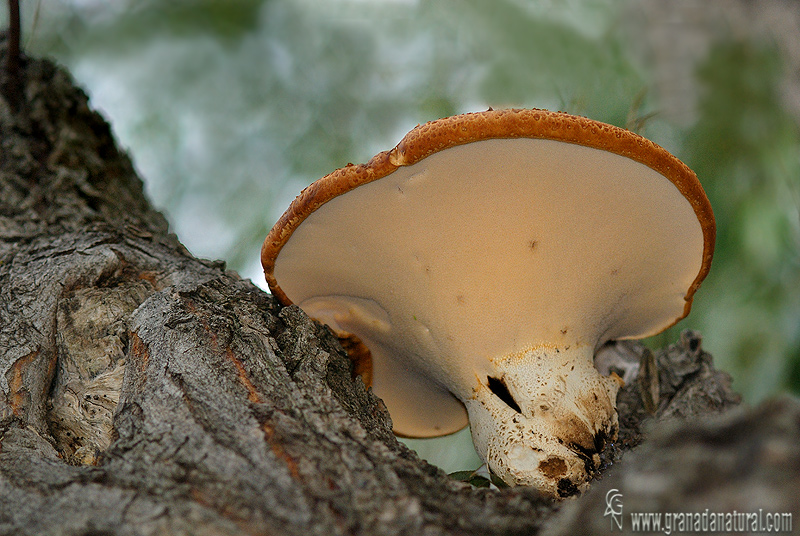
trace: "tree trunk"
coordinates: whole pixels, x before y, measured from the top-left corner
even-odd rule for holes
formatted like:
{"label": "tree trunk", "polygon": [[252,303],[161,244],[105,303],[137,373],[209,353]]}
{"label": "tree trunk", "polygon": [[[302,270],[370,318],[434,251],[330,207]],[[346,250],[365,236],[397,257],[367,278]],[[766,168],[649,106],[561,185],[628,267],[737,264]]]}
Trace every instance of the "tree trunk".
{"label": "tree trunk", "polygon": [[[0,534],[323,534],[536,534],[560,507],[529,489],[479,489],[453,479],[419,459],[394,438],[386,408],[351,372],[351,364],[333,336],[294,307],[281,308],[272,298],[218,263],[194,259],[168,231],[164,218],[150,207],[128,157],[117,149],[109,128],[65,72],[46,61],[27,59],[20,62],[22,97],[18,107],[0,100],[0,494]],[[679,344],[658,353],[648,382],[630,380],[619,396],[621,438],[606,454],[607,465],[624,465],[623,452],[641,443],[643,423],[673,416],[689,417],[720,411],[738,402],[726,374],[715,371],[696,334],[687,333]],[[638,344],[611,345],[612,365],[634,371],[649,354]],[[591,493],[570,503],[573,510],[594,497]],[[787,403],[797,427],[798,404]],[[555,521],[569,525],[569,507]],[[650,403],[651,417],[642,401],[660,391]],[[650,443],[653,458],[664,447]],[[600,508],[591,514],[604,521]]]}

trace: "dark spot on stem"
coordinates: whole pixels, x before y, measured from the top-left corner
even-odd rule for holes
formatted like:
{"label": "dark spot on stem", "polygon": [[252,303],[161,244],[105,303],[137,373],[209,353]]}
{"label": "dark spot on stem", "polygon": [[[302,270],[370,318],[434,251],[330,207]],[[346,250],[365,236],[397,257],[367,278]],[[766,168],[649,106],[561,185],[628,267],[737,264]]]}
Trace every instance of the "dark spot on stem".
{"label": "dark spot on stem", "polygon": [[579,490],[575,484],[568,479],[563,478],[559,480],[557,487],[558,495],[562,498],[568,497],[577,494]]}
{"label": "dark spot on stem", "polygon": [[521,413],[521,409],[514,399],[503,380],[495,378],[491,376],[487,378],[489,388],[492,392],[512,409],[518,413]]}
{"label": "dark spot on stem", "polygon": [[549,457],[549,458],[540,462],[538,467],[540,472],[549,478],[554,479],[563,476],[567,471],[567,464],[562,458],[556,457]]}

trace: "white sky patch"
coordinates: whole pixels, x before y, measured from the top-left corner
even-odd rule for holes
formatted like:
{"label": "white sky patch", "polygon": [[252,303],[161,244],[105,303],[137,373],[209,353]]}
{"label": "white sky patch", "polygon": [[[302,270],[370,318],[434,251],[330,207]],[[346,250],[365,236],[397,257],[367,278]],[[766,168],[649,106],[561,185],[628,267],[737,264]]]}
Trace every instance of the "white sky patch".
{"label": "white sky patch", "polygon": [[210,259],[219,259],[223,257],[237,238],[237,231],[226,224],[219,218],[215,216],[218,210],[212,200],[204,196],[198,195],[187,198],[174,213],[172,218],[174,231],[182,242],[195,256]]}
{"label": "white sky patch", "polygon": [[265,279],[263,268],[260,261],[260,256],[257,252],[253,254],[252,258],[248,260],[247,264],[240,274],[243,278],[251,280],[256,286],[269,293],[269,289]]}

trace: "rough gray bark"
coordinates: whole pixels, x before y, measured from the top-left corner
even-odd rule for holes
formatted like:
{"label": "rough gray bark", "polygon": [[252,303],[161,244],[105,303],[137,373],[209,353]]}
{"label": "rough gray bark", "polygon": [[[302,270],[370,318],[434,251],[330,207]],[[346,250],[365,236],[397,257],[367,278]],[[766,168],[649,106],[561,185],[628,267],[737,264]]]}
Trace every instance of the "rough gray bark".
{"label": "rough gray bark", "polygon": [[[577,501],[566,505],[549,523],[543,533],[555,535],[634,533],[631,513],[662,513],[661,529],[652,533],[664,533],[667,521],[666,514],[680,514],[672,518],[672,532],[704,532],[694,529],[697,517],[692,517],[687,528],[679,529],[681,514],[760,514],[792,514],[791,524],[780,533],[796,533],[800,511],[800,402],[793,398],[785,397],[769,401],[754,409],[739,408],[715,419],[704,418],[689,422],[676,420],[665,423],[639,448],[632,452],[600,482]],[[619,521],[622,529],[606,516],[607,493],[617,489],[622,495]],[[713,533],[774,533],[760,528],[752,530],[751,515],[748,519],[737,518],[735,523],[745,523],[746,531],[737,530],[738,524]]]}
{"label": "rough gray bark", "polygon": [[[149,207],[128,157],[117,149],[108,128],[62,70],[45,61],[24,60],[21,69],[24,97],[18,111],[0,101],[0,504],[0,534],[303,534],[536,534],[559,507],[529,489],[478,489],[454,480],[420,460],[394,438],[386,408],[351,373],[350,362],[330,333],[293,307],[281,308],[266,294],[217,263],[194,259],[169,232],[163,217]],[[629,382],[620,395],[621,438],[606,454],[606,466],[626,466],[624,452],[641,443],[646,422],[720,412],[738,402],[726,374],[715,371],[696,334],[688,333],[678,345],[656,354],[659,392],[655,417],[646,412],[636,371],[645,348],[628,342],[607,349],[608,366],[628,370]],[[647,446],[653,460],[670,446],[662,441]],[[590,494],[571,503],[571,511],[597,496]],[[683,426],[702,431],[706,425],[689,422]],[[698,446],[698,457],[710,453]]]}

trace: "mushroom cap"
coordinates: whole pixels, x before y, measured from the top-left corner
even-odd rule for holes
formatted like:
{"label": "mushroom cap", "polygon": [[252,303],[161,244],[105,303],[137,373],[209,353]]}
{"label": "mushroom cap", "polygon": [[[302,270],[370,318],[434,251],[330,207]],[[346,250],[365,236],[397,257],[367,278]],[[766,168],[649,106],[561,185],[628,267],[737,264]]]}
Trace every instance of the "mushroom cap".
{"label": "mushroom cap", "polygon": [[449,117],[414,128],[392,151],[382,152],[363,165],[349,165],[318,180],[301,192],[266,237],[260,256],[272,295],[285,305],[294,303],[335,330],[357,335],[372,352],[374,392],[386,402],[398,434],[424,438],[454,432],[468,423],[461,401],[471,398],[476,384],[492,374],[491,360],[543,346],[589,345],[595,349],[609,340],[639,338],[659,333],[688,315],[696,290],[709,271],[715,242],[715,225],[711,206],[695,174],[685,164],[656,144],[624,129],[564,113],[525,109],[488,111]]}

